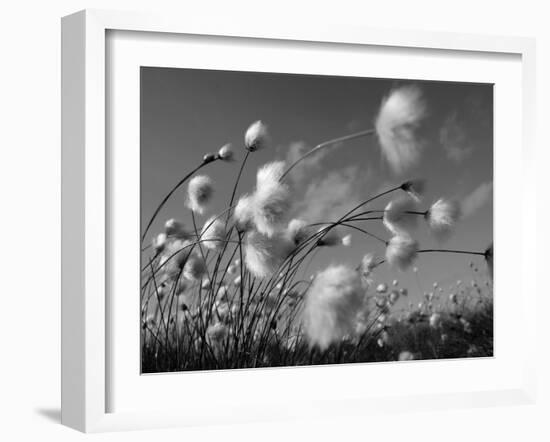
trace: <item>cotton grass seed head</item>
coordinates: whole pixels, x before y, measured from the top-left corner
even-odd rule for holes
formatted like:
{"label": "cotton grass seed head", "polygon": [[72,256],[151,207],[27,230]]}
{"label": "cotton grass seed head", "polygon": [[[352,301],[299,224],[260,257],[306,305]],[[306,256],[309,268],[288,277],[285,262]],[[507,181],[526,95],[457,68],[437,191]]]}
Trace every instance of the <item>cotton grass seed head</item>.
{"label": "cotton grass seed head", "polygon": [[210,163],[218,159],[218,157],[216,154],[212,153],[208,153],[203,156],[203,163],[206,164]]}
{"label": "cotton grass seed head", "polygon": [[392,237],[389,242],[386,249],[386,259],[391,266],[403,271],[407,270],[411,265],[417,255],[418,249],[418,243],[407,235],[401,234]]}
{"label": "cotton grass seed head", "polygon": [[153,238],[152,243],[153,250],[157,253],[161,253],[164,249],[166,245],[167,240],[167,236],[165,233],[161,233],[159,234]]}
{"label": "cotton grass seed head", "polygon": [[409,351],[402,351],[399,355],[398,360],[401,361],[408,361],[413,360],[415,359],[414,354]]}
{"label": "cotton grass seed head", "polygon": [[178,275],[187,261],[192,248],[192,244],[190,241],[178,239],[168,243],[160,259],[160,264],[165,272],[170,277],[174,277]]}
{"label": "cotton grass seed head", "polygon": [[436,238],[442,240],[447,238],[451,232],[454,226],[461,216],[460,206],[457,202],[441,198],[434,203],[430,208],[427,214],[428,225]]}
{"label": "cotton grass seed head", "polygon": [[437,313],[433,313],[430,317],[429,321],[430,327],[437,329],[438,328],[441,326],[441,315]]}
{"label": "cotton grass seed head", "polygon": [[397,290],[393,290],[390,294],[389,296],[389,300],[391,304],[395,304],[398,300],[400,296],[399,292]]}
{"label": "cotton grass seed head", "polygon": [[346,234],[342,239],[342,245],[346,247],[347,247],[351,246],[352,240],[352,235],[350,234]]}
{"label": "cotton grass seed head", "polygon": [[375,122],[375,127],[382,152],[394,173],[400,174],[408,168],[417,164],[421,154],[422,145],[416,138],[415,133],[421,121],[426,115],[426,106],[420,88],[413,85],[398,87],[390,92],[389,96],[384,98],[378,115]]}
{"label": "cotton grass seed head", "polygon": [[217,155],[221,160],[228,162],[233,161],[234,157],[234,152],[231,144],[229,143],[221,147],[218,152]]}
{"label": "cotton grass seed head", "polygon": [[225,236],[225,224],[220,219],[216,219],[216,217],[212,217],[206,221],[201,231],[201,245],[210,250],[218,250],[223,245],[223,241]]}
{"label": "cotton grass seed head", "polygon": [[305,241],[309,236],[310,232],[305,221],[298,219],[292,219],[288,224],[286,232],[288,238],[296,245],[298,245]]}
{"label": "cotton grass seed head", "polygon": [[361,266],[360,266],[362,274],[364,277],[368,277],[376,266],[376,262],[375,255],[371,253],[366,253],[363,257],[361,261]]}
{"label": "cotton grass seed head", "polygon": [[173,218],[168,220],[167,220],[164,227],[167,237],[183,239],[190,239],[190,234],[184,229],[184,224],[180,221]]}
{"label": "cotton grass seed head", "polygon": [[339,229],[332,227],[328,228],[324,227],[318,230],[319,238],[316,245],[321,246],[330,247],[344,244],[343,243],[343,237]]}
{"label": "cotton grass seed head", "polygon": [[359,273],[343,265],[333,265],[319,273],[306,293],[302,320],[305,328],[306,336],[311,346],[318,346],[321,350],[325,350],[333,342],[339,341],[347,335],[354,332],[358,313],[364,309],[364,296]]}
{"label": "cotton grass seed head", "polygon": [[376,290],[378,293],[383,294],[387,292],[388,288],[387,284],[383,283],[379,283],[376,289]]}
{"label": "cotton grass seed head", "polygon": [[274,274],[287,256],[295,246],[287,238],[280,234],[269,237],[257,231],[251,231],[246,234],[243,246],[245,264],[249,271],[255,276],[261,278],[268,277]]}
{"label": "cotton grass seed head", "polygon": [[281,182],[280,179],[284,171],[285,166],[285,162],[281,161],[277,161],[265,165],[258,170],[256,189],[253,195],[252,210],[252,215],[255,226],[258,231],[270,237],[286,227],[291,207],[291,198],[289,186]]}
{"label": "cotton grass seed head", "polygon": [[394,235],[404,232],[406,232],[416,227],[418,216],[417,214],[409,213],[410,212],[418,211],[417,204],[415,200],[407,196],[408,197],[403,197],[390,201],[386,207],[384,212],[383,221],[384,226]]}
{"label": "cotton grass seed head", "polygon": [[236,226],[239,231],[245,231],[249,229],[252,225],[253,213],[253,197],[250,195],[243,195],[238,201],[235,207],[233,212],[233,216]]}
{"label": "cotton grass seed head", "polygon": [[194,176],[189,182],[188,187],[188,198],[187,205],[192,211],[202,215],[211,199],[214,192],[213,183],[210,177],[203,175]]}
{"label": "cotton grass seed head", "polygon": [[251,124],[247,130],[245,134],[245,148],[251,152],[254,152],[258,150],[263,149],[268,146],[270,139],[267,126],[263,122],[259,120]]}
{"label": "cotton grass seed head", "polygon": [[214,324],[209,326],[206,333],[208,340],[211,345],[219,345],[226,337],[228,333],[228,327],[220,322]]}
{"label": "cotton grass seed head", "polygon": [[205,260],[197,254],[193,254],[193,255],[189,257],[183,268],[183,276],[188,280],[192,281],[196,281],[200,280],[207,270]]}

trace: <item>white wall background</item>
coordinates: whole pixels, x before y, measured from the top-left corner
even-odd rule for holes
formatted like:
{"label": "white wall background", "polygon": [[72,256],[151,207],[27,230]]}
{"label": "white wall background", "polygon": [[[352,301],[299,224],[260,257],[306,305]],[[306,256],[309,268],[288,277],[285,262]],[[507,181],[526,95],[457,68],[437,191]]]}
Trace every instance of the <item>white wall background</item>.
{"label": "white wall background", "polygon": [[[141,0],[57,0],[51,1],[13,0],[3,3],[0,13],[0,42],[2,65],[0,71],[0,184],[1,200],[0,231],[2,236],[0,284],[1,309],[0,333],[0,439],[7,441],[47,439],[58,441],[81,440],[87,437],[59,425],[60,307],[60,17],[86,7],[131,10],[166,10],[181,14],[206,13],[223,16],[244,15],[253,20],[301,20],[325,26],[332,22],[381,27],[532,36],[537,37],[538,103],[539,192],[543,195],[547,186],[548,142],[544,131],[550,119],[550,110],[545,105],[550,99],[550,29],[543,1],[527,0],[512,2],[469,0],[447,2],[426,0],[358,1],[339,0],[324,7],[320,1],[306,0],[250,1],[246,0],[193,2],[186,0],[149,2]],[[533,307],[533,317],[539,315],[540,343],[540,400],[536,406],[435,412],[372,416],[364,419],[240,426],[95,435],[94,440],[149,440],[159,438],[170,440],[307,440],[443,440],[447,442],[470,440],[548,440],[550,433],[546,421],[550,415],[550,347],[547,340],[550,328],[544,320],[550,305],[542,278],[539,305]],[[541,253],[548,244],[548,233],[542,229],[549,214],[548,207],[541,207],[539,213],[541,230],[532,236],[539,244],[539,256],[533,258],[541,274],[548,258]],[[519,184],[511,177],[510,186]]]}

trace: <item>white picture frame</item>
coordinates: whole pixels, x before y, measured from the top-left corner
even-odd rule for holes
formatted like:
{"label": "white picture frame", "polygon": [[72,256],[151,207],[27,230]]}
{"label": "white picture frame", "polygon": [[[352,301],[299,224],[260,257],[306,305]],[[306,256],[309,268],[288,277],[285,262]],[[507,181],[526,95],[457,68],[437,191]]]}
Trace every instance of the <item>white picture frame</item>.
{"label": "white picture frame", "polygon": [[[321,26],[263,22],[259,23],[217,22],[208,17],[173,17],[148,14],[92,10],[85,10],[62,19],[62,343],[62,423],[83,432],[94,432],[132,429],[306,417],[340,414],[366,414],[374,410],[395,411],[413,408],[421,409],[484,406],[517,403],[533,403],[535,394],[534,340],[526,339],[523,353],[518,353],[522,367],[521,375],[504,388],[463,392],[404,396],[395,391],[379,398],[346,397],[309,400],[307,407],[276,403],[269,407],[259,407],[251,400],[244,399],[235,409],[209,414],[199,407],[196,413],[180,409],[122,412],[108,412],[109,375],[109,346],[107,335],[110,314],[107,290],[109,257],[107,244],[110,240],[107,225],[109,204],[107,162],[107,121],[106,36],[108,31],[137,31],[170,34],[228,37],[294,42],[331,43],[375,46],[380,48],[429,49],[444,51],[469,51],[481,57],[486,53],[512,54],[521,58],[522,91],[521,154],[526,189],[534,178],[532,173],[534,150],[533,132],[535,85],[535,45],[533,40],[524,38],[350,28],[342,25]],[[523,307],[536,304],[536,288],[525,258],[536,254],[534,241],[524,241],[521,250],[521,290]],[[521,191],[523,228],[527,229],[528,220],[534,218],[536,192]],[[535,326],[523,316],[521,320],[527,335],[534,334]]]}

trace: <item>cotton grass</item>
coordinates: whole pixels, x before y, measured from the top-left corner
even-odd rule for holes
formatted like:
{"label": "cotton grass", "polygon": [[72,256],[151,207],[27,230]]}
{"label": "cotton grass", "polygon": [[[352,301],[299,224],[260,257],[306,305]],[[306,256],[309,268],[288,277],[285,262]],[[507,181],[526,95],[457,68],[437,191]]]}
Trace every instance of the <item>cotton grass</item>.
{"label": "cotton grass", "polygon": [[202,245],[206,248],[210,250],[217,250],[223,245],[223,241],[225,236],[225,224],[219,219],[212,217],[206,221],[201,231],[201,237]]}
{"label": "cotton grass", "polygon": [[403,86],[393,90],[388,96],[384,98],[378,115],[375,122],[376,131],[383,154],[394,173],[399,174],[418,163],[423,145],[415,138],[415,132],[420,122],[426,115],[426,107],[419,87],[411,85]]}
{"label": "cotton grass", "polygon": [[268,146],[270,137],[269,138],[268,128],[262,121],[258,120],[251,124],[247,130],[245,134],[245,146],[248,151],[253,152],[258,150],[263,149]]}
{"label": "cotton grass", "polygon": [[226,144],[220,148],[217,154],[218,158],[219,158],[224,161],[228,162],[233,161],[234,157],[234,152],[231,144]]}
{"label": "cotton grass", "polygon": [[386,249],[386,259],[390,265],[402,271],[407,270],[412,264],[417,255],[418,249],[418,243],[407,235],[401,234],[392,237],[389,242]]}
{"label": "cotton grass", "polygon": [[[154,218],[166,200],[182,183],[187,183],[186,204],[193,213],[184,212],[187,220],[192,219],[194,231],[186,231],[184,224],[174,218],[167,221],[162,232],[151,239],[151,247],[143,247],[141,313],[145,372],[335,363],[446,356],[439,335],[449,333],[449,342],[458,346],[477,338],[480,323],[469,309],[473,297],[492,288],[492,284],[464,285],[460,291],[460,299],[447,293],[460,290],[452,286],[446,292],[436,284],[418,306],[407,299],[407,278],[398,281],[392,273],[375,274],[375,269],[386,264],[404,272],[411,267],[418,253],[437,252],[473,254],[486,259],[488,267],[492,269],[492,246],[486,252],[427,248],[421,250],[411,235],[419,217],[424,217],[432,233],[438,238],[449,232],[461,215],[452,202],[441,198],[427,210],[418,208],[425,187],[422,180],[410,180],[382,191],[361,202],[346,187],[339,199],[328,198],[338,186],[321,186],[315,176],[311,183],[291,179],[284,181],[289,169],[284,161],[272,161],[260,167],[251,175],[242,175],[250,153],[269,146],[268,128],[258,120],[245,133],[246,154],[234,184],[223,188],[231,195],[227,207],[204,222],[197,223],[195,215],[205,215],[214,192],[212,181],[207,175],[193,175],[216,159],[220,168],[235,157],[231,144],[224,145],[215,153],[208,153],[194,171],[184,176],[155,212]],[[319,149],[376,133],[385,159],[394,173],[401,173],[417,164],[422,148],[414,134],[426,111],[419,88],[406,86],[393,90],[384,100],[376,120],[376,127],[322,142],[303,156],[309,168],[316,160],[312,155]],[[355,267],[335,263],[318,272],[319,260],[356,260],[363,244],[376,252],[374,239],[386,245],[385,256],[366,253]],[[235,200],[241,179],[255,178],[255,187]],[[374,200],[391,194],[391,200],[382,211]],[[425,280],[423,271],[413,276],[420,287],[437,279]],[[321,199],[311,196],[310,188],[320,187]],[[424,341],[424,333],[435,340],[429,349]],[[337,245],[349,246],[349,251],[325,249]],[[383,225],[390,232],[389,239],[379,232]],[[306,206],[294,200],[302,196],[308,200]],[[145,317],[155,318],[148,330]],[[478,272],[480,262],[476,262],[471,271]],[[147,238],[148,226],[142,236],[142,244]]]}
{"label": "cotton grass", "polygon": [[164,227],[166,236],[171,238],[188,239],[191,235],[184,229],[184,224],[180,221],[173,218],[168,220],[167,220]]}
{"label": "cotton grass", "polygon": [[202,215],[205,211],[209,202],[210,202],[214,192],[213,183],[210,177],[203,175],[194,176],[189,182],[188,187],[188,198],[187,205],[192,211]]}
{"label": "cotton grass", "polygon": [[298,219],[292,219],[288,224],[286,233],[289,240],[293,242],[296,245],[298,245],[305,241],[309,236],[310,232],[305,221]]}
{"label": "cotton grass", "polygon": [[157,254],[162,252],[164,249],[166,245],[167,240],[167,236],[165,233],[161,233],[159,234],[153,238],[152,242],[152,246],[154,250]]}
{"label": "cotton grass", "polygon": [[303,321],[307,338],[311,346],[316,346],[323,350],[327,349],[330,344],[339,340],[354,331],[358,314],[363,309],[364,303],[364,294],[358,272],[343,265],[332,265],[317,275],[306,294],[303,315]]}
{"label": "cotton grass", "polygon": [[243,195],[238,201],[234,209],[233,214],[234,221],[236,226],[239,231],[244,231],[248,230],[251,226],[253,217],[253,197],[250,195]]}
{"label": "cotton grass", "polygon": [[368,277],[374,269],[376,266],[376,262],[375,255],[371,253],[366,253],[363,257],[361,261],[361,266],[360,264],[361,271],[364,277]]}
{"label": "cotton grass", "polygon": [[285,162],[281,161],[277,161],[265,165],[258,170],[256,189],[253,195],[252,210],[252,217],[256,228],[260,232],[270,237],[286,227],[291,207],[290,190],[288,185],[281,182],[280,180],[285,168]]}
{"label": "cotton grass", "polygon": [[253,275],[259,278],[264,278],[273,275],[279,268],[283,261],[293,249],[294,245],[286,238],[282,235],[277,235],[270,237],[257,231],[251,231],[246,234],[243,246],[244,254],[244,260],[247,268]]}
{"label": "cotton grass", "polygon": [[417,204],[413,198],[407,196],[389,202],[384,211],[383,222],[384,226],[394,235],[409,231],[415,227],[418,219],[418,215],[410,212],[418,211]]}
{"label": "cotton grass", "polygon": [[460,206],[457,202],[441,198],[434,203],[430,208],[426,216],[427,216],[428,224],[435,237],[441,240],[447,238],[451,232],[454,226],[461,216]]}
{"label": "cotton grass", "polygon": [[206,264],[203,258],[196,254],[192,254],[189,258],[185,264],[183,270],[183,276],[188,280],[192,281],[196,281],[200,280],[207,270]]}

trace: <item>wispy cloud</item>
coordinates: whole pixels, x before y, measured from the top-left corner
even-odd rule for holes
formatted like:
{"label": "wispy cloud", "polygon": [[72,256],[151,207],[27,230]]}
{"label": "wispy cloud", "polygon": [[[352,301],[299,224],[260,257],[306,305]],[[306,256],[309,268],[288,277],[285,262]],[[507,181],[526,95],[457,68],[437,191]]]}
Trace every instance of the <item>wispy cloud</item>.
{"label": "wispy cloud", "polygon": [[468,134],[464,122],[460,120],[457,112],[452,112],[445,120],[440,130],[440,141],[449,159],[455,162],[459,163],[471,156],[475,148],[475,146]]}
{"label": "wispy cloud", "polygon": [[306,189],[304,197],[295,209],[298,217],[302,218],[310,222],[325,221],[333,221],[344,214],[348,210],[359,203],[361,193],[358,189],[362,189],[368,178],[368,174],[360,173],[359,166],[350,166],[341,170],[328,173],[326,176],[313,179]]}
{"label": "wispy cloud", "polygon": [[[290,173],[290,177],[295,185],[301,185],[306,182],[307,178],[321,169],[321,163],[323,159],[332,148],[328,148],[326,149],[322,149],[299,163]],[[291,143],[286,151],[286,155],[285,160],[288,167],[292,164],[313,147],[303,141],[296,141]]]}
{"label": "wispy cloud", "polygon": [[492,198],[493,184],[492,182],[485,182],[480,185],[473,191],[465,197],[462,201],[462,212],[464,217],[469,217],[481,208]]}

